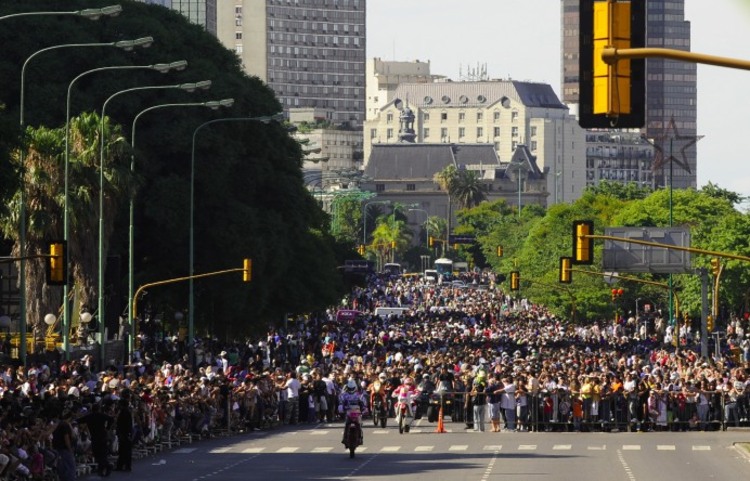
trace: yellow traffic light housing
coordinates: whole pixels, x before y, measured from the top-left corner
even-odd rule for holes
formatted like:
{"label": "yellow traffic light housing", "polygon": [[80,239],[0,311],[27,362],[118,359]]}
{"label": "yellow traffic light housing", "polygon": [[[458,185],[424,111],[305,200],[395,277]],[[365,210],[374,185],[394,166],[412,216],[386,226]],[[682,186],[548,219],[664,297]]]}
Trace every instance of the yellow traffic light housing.
{"label": "yellow traffic light housing", "polygon": [[430,247],[434,247],[434,241],[435,243],[434,237],[430,236],[429,235],[428,242],[428,246]]}
{"label": "yellow traffic light housing", "polygon": [[589,236],[593,235],[593,221],[573,221],[573,254],[571,262],[572,264],[583,265],[589,265],[593,264],[593,239]]}
{"label": "yellow traffic light housing", "polygon": [[358,246],[357,251],[361,256],[364,256],[365,252],[365,246],[361,244],[361,245]]}
{"label": "yellow traffic light housing", "polygon": [[392,241],[391,244],[391,248],[394,249],[396,248],[396,241]]}
{"label": "yellow traffic light housing", "polygon": [[46,285],[65,285],[67,281],[67,256],[66,241],[54,241],[49,243],[49,253],[46,259]]}
{"label": "yellow traffic light housing", "polygon": [[560,262],[559,283],[571,283],[572,279],[572,273],[571,269],[572,259],[569,257],[560,257]]}
{"label": "yellow traffic light housing", "polygon": [[503,247],[500,245],[498,245],[496,249],[497,258],[498,257],[503,257]]}
{"label": "yellow traffic light housing", "polygon": [[716,277],[720,274],[721,270],[721,262],[720,258],[715,257],[710,259],[711,269],[713,276]]}
{"label": "yellow traffic light housing", "polygon": [[252,279],[252,260],[248,258],[247,258],[243,260],[243,282],[250,282]]}
{"label": "yellow traffic light housing", "polygon": [[511,277],[510,281],[511,285],[510,287],[512,291],[516,291],[519,290],[520,279],[520,275],[518,271],[513,271],[510,273]]}
{"label": "yellow traffic light housing", "polygon": [[713,331],[714,327],[714,320],[712,315],[708,315],[707,318],[707,330],[710,334]]}
{"label": "yellow traffic light housing", "polygon": [[645,47],[646,2],[633,0],[580,0],[579,23],[580,34],[579,55],[579,103],[580,107],[579,124],[585,128],[633,128],[642,127],[645,122],[645,63],[643,59],[634,60],[621,59],[609,64],[602,59],[602,52],[606,49],[628,49]]}

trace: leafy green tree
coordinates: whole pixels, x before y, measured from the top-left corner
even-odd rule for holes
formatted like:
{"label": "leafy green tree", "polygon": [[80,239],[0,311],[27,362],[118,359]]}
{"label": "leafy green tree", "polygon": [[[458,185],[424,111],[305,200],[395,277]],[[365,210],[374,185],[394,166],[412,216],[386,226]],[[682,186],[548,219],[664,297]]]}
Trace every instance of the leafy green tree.
{"label": "leafy green tree", "polygon": [[613,197],[622,200],[633,200],[646,198],[654,190],[648,186],[642,186],[635,182],[629,182],[625,183],[606,180],[602,180],[596,185],[586,187],[586,191],[595,195],[600,194],[606,196]]}
{"label": "leafy green tree", "polygon": [[477,206],[486,199],[486,190],[481,180],[480,174],[476,171],[465,169],[460,169],[457,174],[452,186],[451,197],[455,199],[461,209],[464,209]]}
{"label": "leafy green tree", "polygon": [[701,192],[711,197],[725,199],[733,205],[738,205],[745,201],[747,197],[741,195],[741,194],[724,189],[710,182],[704,186],[700,189]]}

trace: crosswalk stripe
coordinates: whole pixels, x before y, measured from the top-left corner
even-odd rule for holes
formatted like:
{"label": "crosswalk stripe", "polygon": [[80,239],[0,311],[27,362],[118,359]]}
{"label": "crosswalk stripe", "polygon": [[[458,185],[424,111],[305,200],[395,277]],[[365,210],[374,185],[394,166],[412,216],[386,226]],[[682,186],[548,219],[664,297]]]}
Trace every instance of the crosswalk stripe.
{"label": "crosswalk stripe", "polygon": [[519,445],[518,448],[518,450],[535,450],[537,449],[537,445]]}
{"label": "crosswalk stripe", "polygon": [[639,445],[623,445],[622,448],[622,450],[641,451],[641,446]]}
{"label": "crosswalk stripe", "polygon": [[196,451],[197,448],[182,448],[172,451],[173,454],[188,454],[193,452]]}
{"label": "crosswalk stripe", "polygon": [[375,430],[371,432],[374,434],[387,434],[391,432],[388,430]]}
{"label": "crosswalk stripe", "polygon": [[276,453],[293,453],[299,450],[299,447],[282,447],[277,450]]}
{"label": "crosswalk stripe", "polygon": [[434,446],[419,446],[415,447],[415,452],[431,452],[434,448]]}
{"label": "crosswalk stripe", "polygon": [[253,447],[251,448],[247,448],[242,450],[242,453],[251,454],[255,454],[260,453],[265,450],[265,447]]}
{"label": "crosswalk stripe", "polygon": [[330,432],[329,431],[323,430],[314,430],[309,432],[312,435],[326,435]]}
{"label": "crosswalk stripe", "polygon": [[555,445],[553,446],[553,450],[570,450],[572,449],[572,445],[568,445]]}
{"label": "crosswalk stripe", "polygon": [[672,445],[657,445],[657,450],[664,451],[674,451],[676,450],[676,446]]}
{"label": "crosswalk stripe", "polygon": [[449,447],[449,451],[464,451],[468,450],[468,445],[453,445]]}
{"label": "crosswalk stripe", "polygon": [[693,451],[709,451],[711,450],[711,446],[695,445],[691,447]]}
{"label": "crosswalk stripe", "polygon": [[381,452],[398,452],[401,448],[401,446],[386,446],[382,448],[381,447]]}
{"label": "crosswalk stripe", "polygon": [[311,450],[311,453],[326,453],[331,451],[334,449],[331,447],[316,447]]}
{"label": "crosswalk stripe", "polygon": [[588,450],[597,451],[602,451],[606,450],[606,445],[602,445],[600,446],[588,446]]}
{"label": "crosswalk stripe", "polygon": [[485,451],[498,451],[502,450],[502,445],[485,445],[483,449]]}

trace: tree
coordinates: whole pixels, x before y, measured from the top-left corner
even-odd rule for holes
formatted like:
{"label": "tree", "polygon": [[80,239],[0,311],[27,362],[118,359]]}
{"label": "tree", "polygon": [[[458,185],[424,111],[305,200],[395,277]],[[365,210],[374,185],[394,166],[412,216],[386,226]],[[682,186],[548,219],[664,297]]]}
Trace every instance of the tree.
{"label": "tree", "polygon": [[747,197],[741,195],[741,194],[724,189],[710,182],[700,189],[701,192],[711,197],[725,199],[733,205],[738,205],[745,201]]}
{"label": "tree", "polygon": [[[434,179],[440,190],[445,191],[448,198],[448,209],[446,233],[446,240],[449,235],[450,237],[451,229],[453,195],[458,176],[458,171],[455,165],[451,164],[434,175]],[[445,244],[443,244],[443,254],[445,254]]]}
{"label": "tree", "polygon": [[474,207],[478,205],[486,199],[485,187],[482,183],[481,178],[478,172],[473,170],[461,169],[458,172],[452,187],[451,197],[454,198],[462,209]]}

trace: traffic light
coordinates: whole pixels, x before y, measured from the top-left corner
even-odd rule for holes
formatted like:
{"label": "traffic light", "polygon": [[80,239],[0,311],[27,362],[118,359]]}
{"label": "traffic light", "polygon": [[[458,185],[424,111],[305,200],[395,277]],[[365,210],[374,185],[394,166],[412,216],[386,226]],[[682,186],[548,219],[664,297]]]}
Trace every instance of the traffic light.
{"label": "traffic light", "polygon": [[593,221],[573,221],[573,254],[571,262],[573,264],[584,265],[589,265],[593,264],[593,238],[587,237],[593,234]]}
{"label": "traffic light", "polygon": [[394,249],[396,248],[396,241],[392,241],[391,244],[391,248]]}
{"label": "traffic light", "polygon": [[520,276],[518,271],[512,271],[511,274],[511,281],[510,279],[511,287],[511,291],[515,291],[519,290]]}
{"label": "traffic light", "polygon": [[721,262],[720,258],[715,257],[710,259],[711,269],[713,276],[716,277],[720,274],[721,268]]}
{"label": "traffic light", "polygon": [[613,289],[611,290],[612,300],[614,302],[620,297],[624,294],[624,290],[621,288],[617,289]]}
{"label": "traffic light", "polygon": [[572,259],[569,257],[560,257],[560,262],[559,283],[571,283],[572,279],[571,263]]}
{"label": "traffic light", "polygon": [[252,260],[248,258],[247,258],[243,260],[243,282],[250,282],[252,279]]}
{"label": "traffic light", "polygon": [[365,246],[363,245],[359,245],[357,249],[357,252],[362,256],[364,256],[365,252]]}
{"label": "traffic light", "polygon": [[714,321],[713,316],[709,315],[707,317],[707,330],[709,333],[713,331],[714,327]]}
{"label": "traffic light", "polygon": [[49,243],[49,253],[46,257],[46,285],[65,285],[67,281],[67,256],[66,241],[54,241]]}
{"label": "traffic light", "polygon": [[579,49],[579,125],[584,128],[639,128],[645,124],[645,61],[641,59],[620,59],[608,65],[602,58],[604,48],[624,49],[645,48],[646,2],[625,0],[580,0]]}
{"label": "traffic light", "polygon": [[500,245],[498,245],[496,249],[497,258],[498,257],[503,257],[503,247]]}
{"label": "traffic light", "polygon": [[428,241],[428,245],[429,247],[433,247],[434,245],[434,237],[430,236],[429,235]]}

